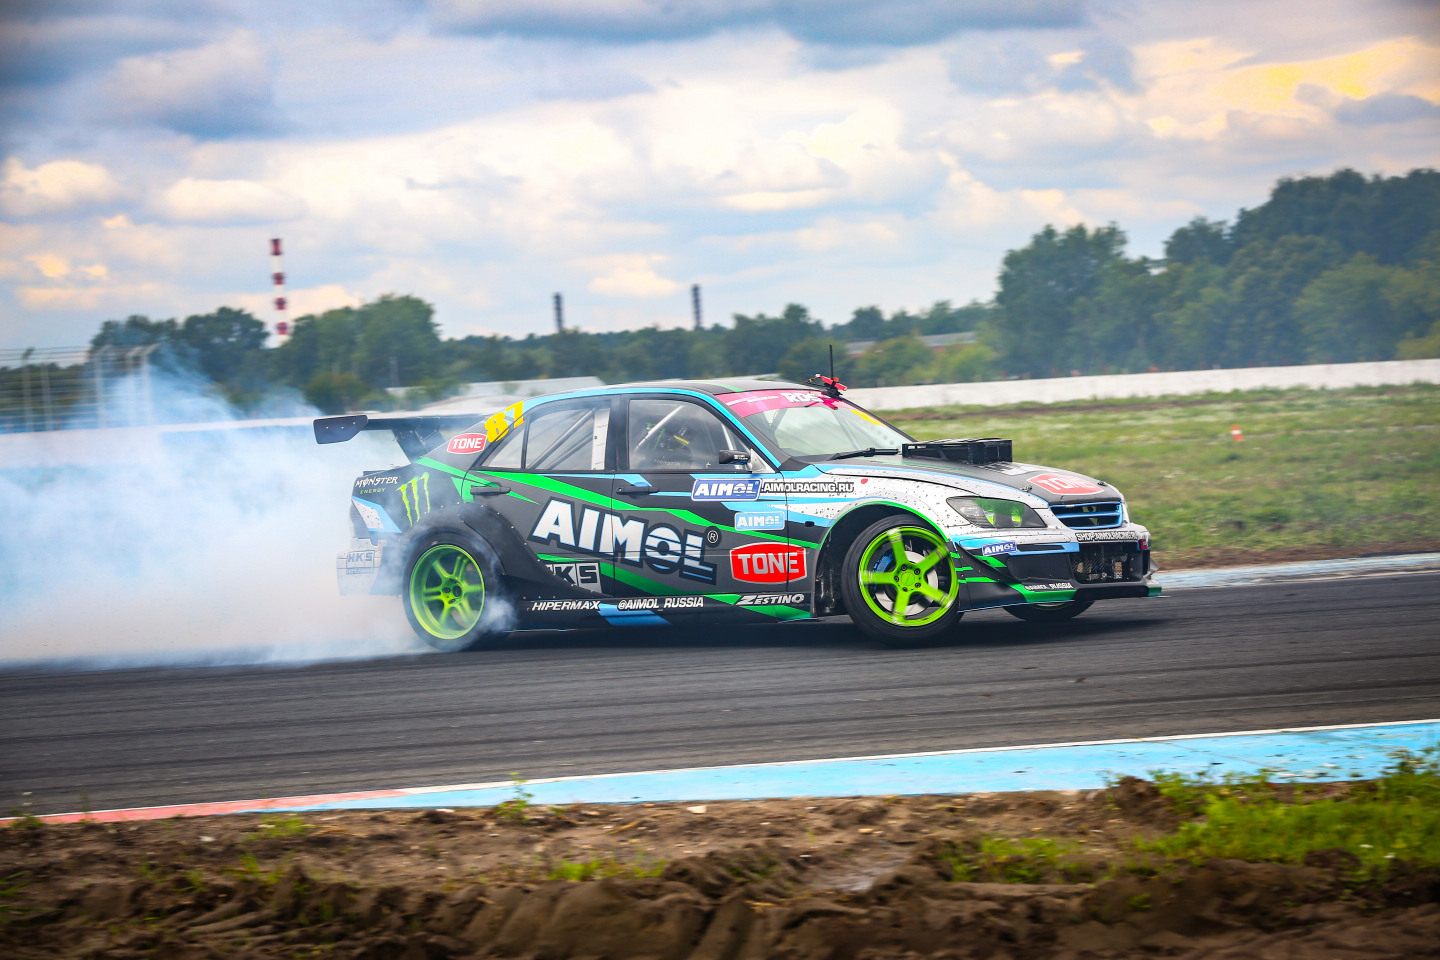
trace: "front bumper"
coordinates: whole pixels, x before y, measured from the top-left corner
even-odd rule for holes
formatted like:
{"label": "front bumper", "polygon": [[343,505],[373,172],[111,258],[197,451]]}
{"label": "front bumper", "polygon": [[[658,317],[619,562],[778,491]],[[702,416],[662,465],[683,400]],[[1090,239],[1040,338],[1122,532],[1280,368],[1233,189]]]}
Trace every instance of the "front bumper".
{"label": "front bumper", "polygon": [[1161,589],[1152,581],[1155,570],[1149,550],[1149,530],[1137,524],[1126,523],[1117,528],[1098,530],[1007,531],[981,537],[955,537],[955,545],[961,548],[955,567],[969,593],[967,606],[972,609],[1029,603],[1158,596]]}

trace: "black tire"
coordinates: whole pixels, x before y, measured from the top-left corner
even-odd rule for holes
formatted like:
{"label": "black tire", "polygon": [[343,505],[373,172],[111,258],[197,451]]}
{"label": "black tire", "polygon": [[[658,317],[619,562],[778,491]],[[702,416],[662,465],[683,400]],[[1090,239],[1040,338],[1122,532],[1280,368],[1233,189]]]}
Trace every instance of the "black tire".
{"label": "black tire", "polygon": [[512,618],[509,606],[500,601],[499,580],[490,549],[469,532],[443,530],[427,534],[411,545],[402,576],[400,595],[407,619],[418,637],[441,652],[457,652],[470,649],[484,640],[502,636],[509,631]]}
{"label": "black tire", "polygon": [[1094,602],[1093,600],[1072,600],[1061,602],[1016,605],[1002,608],[1008,613],[1017,618],[1028,621],[1053,623],[1071,620],[1087,610]]}
{"label": "black tire", "polygon": [[861,532],[849,546],[842,561],[839,579],[841,594],[850,618],[863,633],[890,646],[910,646],[930,642],[948,633],[961,616],[960,583],[950,556],[950,547],[939,534],[914,517],[898,514],[880,519]]}

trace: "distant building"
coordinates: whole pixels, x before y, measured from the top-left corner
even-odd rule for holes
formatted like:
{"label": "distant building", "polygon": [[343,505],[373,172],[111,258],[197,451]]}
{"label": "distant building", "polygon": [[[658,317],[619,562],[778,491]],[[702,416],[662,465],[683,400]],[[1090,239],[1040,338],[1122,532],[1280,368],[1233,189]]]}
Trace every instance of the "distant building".
{"label": "distant building", "polygon": [[[958,344],[969,344],[977,341],[977,333],[972,331],[925,335],[919,337],[922,343],[930,349],[935,351]],[[883,341],[869,340],[847,341],[844,345],[846,354],[851,357],[858,356]]]}

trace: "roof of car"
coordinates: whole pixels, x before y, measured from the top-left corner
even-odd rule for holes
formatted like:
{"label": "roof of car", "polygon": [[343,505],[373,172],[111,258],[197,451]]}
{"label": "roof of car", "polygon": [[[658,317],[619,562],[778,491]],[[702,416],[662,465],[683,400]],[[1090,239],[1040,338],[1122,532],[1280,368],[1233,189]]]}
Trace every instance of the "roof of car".
{"label": "roof of car", "polygon": [[668,380],[639,382],[615,385],[604,389],[620,392],[638,388],[670,388],[691,390],[717,395],[760,390],[792,389],[803,386],[789,381],[767,380],[755,378],[729,378],[712,380]]}

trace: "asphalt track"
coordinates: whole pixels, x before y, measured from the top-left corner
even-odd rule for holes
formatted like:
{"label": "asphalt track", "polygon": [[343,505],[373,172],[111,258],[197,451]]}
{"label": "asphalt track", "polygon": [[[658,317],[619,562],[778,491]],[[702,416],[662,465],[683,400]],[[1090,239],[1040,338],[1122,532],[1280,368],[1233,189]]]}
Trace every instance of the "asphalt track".
{"label": "asphalt track", "polygon": [[1179,592],[1165,599],[1110,602],[1061,627],[1021,623],[999,612],[967,616],[952,643],[922,650],[882,650],[839,622],[732,631],[529,634],[483,652],[292,667],[149,669],[78,672],[25,670],[0,673],[0,802],[37,813],[497,780],[516,772],[530,778],[677,767],[1314,725],[1414,720],[1440,716],[1440,574],[1422,573]]}

